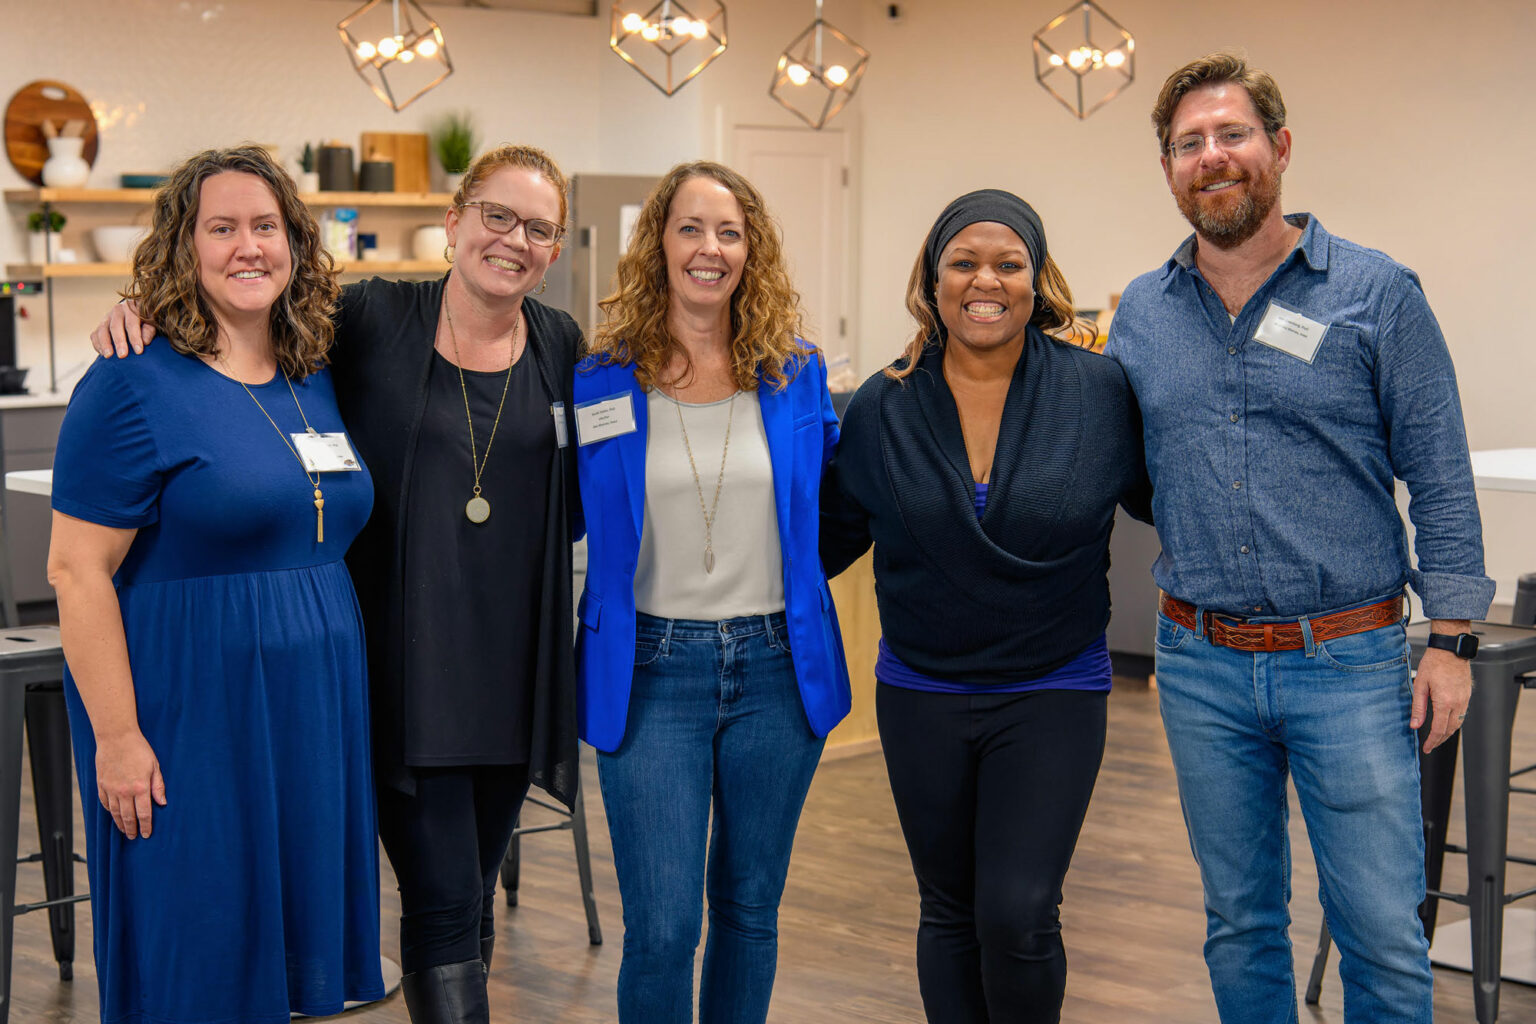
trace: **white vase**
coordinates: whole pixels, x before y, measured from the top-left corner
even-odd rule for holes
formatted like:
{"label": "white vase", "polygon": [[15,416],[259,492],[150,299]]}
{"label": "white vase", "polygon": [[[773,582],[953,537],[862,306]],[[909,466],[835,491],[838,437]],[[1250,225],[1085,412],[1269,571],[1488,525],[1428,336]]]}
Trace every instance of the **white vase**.
{"label": "white vase", "polygon": [[318,171],[300,171],[296,177],[298,191],[306,194],[315,193],[320,190],[319,177]]}
{"label": "white vase", "polygon": [[[35,231],[28,234],[29,256],[29,263],[36,265],[42,265],[48,262],[49,248],[49,240],[45,231]],[[51,240],[51,250],[55,255],[58,251],[60,246],[59,237],[55,234]]]}
{"label": "white vase", "polygon": [[81,155],[85,139],[78,137],[57,137],[46,140],[51,155],[42,168],[43,185],[56,188],[70,188],[83,186],[86,182],[91,168]]}

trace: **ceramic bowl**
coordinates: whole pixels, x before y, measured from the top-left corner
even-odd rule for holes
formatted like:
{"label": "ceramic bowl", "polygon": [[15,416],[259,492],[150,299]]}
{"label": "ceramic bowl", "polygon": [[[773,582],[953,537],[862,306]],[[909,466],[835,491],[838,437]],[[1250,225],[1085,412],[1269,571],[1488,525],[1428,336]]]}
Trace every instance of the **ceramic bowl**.
{"label": "ceramic bowl", "polygon": [[103,262],[114,263],[124,263],[130,260],[133,249],[147,232],[147,227],[136,225],[112,225],[92,228],[90,234],[98,259]]}

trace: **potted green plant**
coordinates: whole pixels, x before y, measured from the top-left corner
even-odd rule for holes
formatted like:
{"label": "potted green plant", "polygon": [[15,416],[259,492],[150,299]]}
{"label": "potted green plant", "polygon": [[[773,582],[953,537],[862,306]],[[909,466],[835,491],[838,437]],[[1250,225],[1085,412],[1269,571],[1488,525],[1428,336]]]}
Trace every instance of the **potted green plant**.
{"label": "potted green plant", "polygon": [[319,176],[316,170],[316,155],[313,144],[306,142],[299,159],[300,174],[297,178],[298,190],[302,193],[313,193],[319,191]]}
{"label": "potted green plant", "polygon": [[[59,236],[67,221],[66,217],[57,210],[39,210],[28,214],[27,221],[29,249],[29,261],[34,264],[43,264],[47,262],[50,252],[56,253],[60,247]],[[47,238],[50,234],[54,236],[51,240]]]}
{"label": "potted green plant", "polygon": [[432,145],[444,173],[446,191],[455,191],[459,180],[468,169],[474,157],[477,147],[476,133],[472,115],[467,111],[449,113],[440,118],[430,132]]}

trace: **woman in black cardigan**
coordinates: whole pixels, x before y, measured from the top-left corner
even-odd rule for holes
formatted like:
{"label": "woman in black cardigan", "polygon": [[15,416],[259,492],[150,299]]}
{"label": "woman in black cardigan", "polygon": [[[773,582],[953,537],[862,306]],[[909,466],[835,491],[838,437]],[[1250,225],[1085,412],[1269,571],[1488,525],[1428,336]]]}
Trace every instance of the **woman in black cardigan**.
{"label": "woman in black cardigan", "polygon": [[1059,1020],[1066,975],[1058,912],[1064,878],[1102,758],[1110,665],[1104,635],[1109,616],[1108,543],[1117,502],[1148,516],[1139,417],[1123,373],[1115,362],[1042,333],[1085,334],[1034,210],[1010,193],[987,190],[960,197],[940,214],[914,267],[906,304],[920,326],[901,360],[863,383],[848,407],[830,479],[824,483],[821,552],[829,576],[842,571],[872,545],[882,633],[876,670],[878,722],[892,789],[920,891],[919,982],[930,1022],[1042,1022]]}
{"label": "woman in black cardigan", "polygon": [[[370,519],[347,554],[366,630],[379,832],[400,884],[403,993],[415,1024],[487,1024],[486,978],[494,940],[493,893],[496,876],[530,781],[570,806],[577,786],[571,542],[579,515],[570,418],[573,367],[582,336],[571,317],[532,299],[558,255],[567,211],[568,181],[550,156],[532,147],[504,146],[483,155],[467,173],[446,215],[451,273],[434,282],[367,281],[344,288],[331,360],[338,404],[354,446],[374,475],[375,501]],[[124,304],[93,337],[104,355],[142,338],[136,318]]]}

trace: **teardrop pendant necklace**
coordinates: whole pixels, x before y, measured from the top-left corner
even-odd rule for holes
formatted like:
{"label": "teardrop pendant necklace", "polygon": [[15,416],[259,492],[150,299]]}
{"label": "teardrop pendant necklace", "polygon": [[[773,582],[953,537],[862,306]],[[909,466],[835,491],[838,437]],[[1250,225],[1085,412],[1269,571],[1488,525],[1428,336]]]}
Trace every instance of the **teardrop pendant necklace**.
{"label": "teardrop pendant necklace", "polygon": [[[324,501],[319,472],[312,474],[288,437],[276,423],[247,384],[234,374],[221,352],[214,356],[224,369],[225,375],[239,383],[278,434],[280,438],[297,460],[307,479],[313,487],[313,501],[316,512],[316,543],[323,543],[323,513]],[[318,434],[309,423],[286,371],[280,370],[308,434]]]}
{"label": "teardrop pendant necklace", "polygon": [[514,325],[511,337],[511,348],[503,391],[483,457],[478,455],[472,415],[471,415],[466,382],[450,306],[445,295],[443,304],[454,352],[454,361],[459,377],[469,431],[471,450],[471,461],[474,478],[473,495],[465,505],[465,515],[469,521],[478,525],[487,521],[491,512],[490,503],[482,496],[481,477],[487,463],[509,390],[512,371],[516,363],[516,349],[517,339],[522,320],[521,314]]}
{"label": "teardrop pendant necklace", "polygon": [[721,462],[711,506],[706,509],[701,483],[682,413],[682,404],[677,399],[667,396],[674,404],[691,471],[695,482],[705,529],[705,546],[703,562],[706,574],[711,574],[716,563],[712,545],[712,528],[717,516],[726,465],[735,400],[738,391],[732,393],[729,401],[727,422],[722,449]]}

